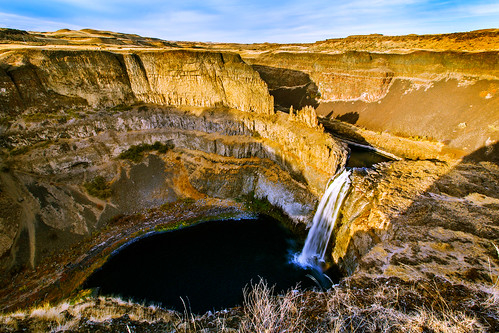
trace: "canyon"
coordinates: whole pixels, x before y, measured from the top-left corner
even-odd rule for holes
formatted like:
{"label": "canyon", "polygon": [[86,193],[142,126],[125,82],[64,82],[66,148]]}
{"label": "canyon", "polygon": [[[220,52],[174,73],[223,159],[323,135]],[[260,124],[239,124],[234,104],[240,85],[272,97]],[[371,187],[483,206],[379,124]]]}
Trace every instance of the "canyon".
{"label": "canyon", "polygon": [[[337,266],[345,278],[338,287],[367,291],[373,283],[393,284],[405,293],[419,283],[430,283],[437,290],[458,286],[469,291],[459,302],[481,302],[471,313],[486,332],[498,329],[499,225],[499,29],[456,34],[415,36],[356,36],[307,44],[226,44],[164,41],[145,37],[86,29],[39,33],[0,28],[0,269],[1,273],[0,310],[6,312],[44,302],[56,303],[74,296],[82,282],[122,245],[141,236],[210,220],[253,217],[260,213],[271,214],[302,234],[310,227],[315,210],[330,178],[345,166],[349,152],[347,143],[367,147],[394,159],[368,168],[354,168],[350,177],[351,186],[327,249],[327,264]],[[488,307],[482,302],[483,297],[494,300]]]}

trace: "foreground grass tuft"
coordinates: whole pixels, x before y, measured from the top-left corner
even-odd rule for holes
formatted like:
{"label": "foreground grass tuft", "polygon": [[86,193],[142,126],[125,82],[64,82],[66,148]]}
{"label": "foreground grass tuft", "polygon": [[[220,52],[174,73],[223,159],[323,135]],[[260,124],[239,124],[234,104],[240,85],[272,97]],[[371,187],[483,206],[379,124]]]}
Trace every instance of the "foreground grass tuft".
{"label": "foreground grass tuft", "polygon": [[362,286],[356,281],[348,281],[327,292],[292,290],[283,295],[276,295],[273,288],[262,280],[244,290],[244,304],[240,307],[202,315],[194,315],[187,310],[183,313],[164,310],[157,306],[140,305],[114,298],[82,298],[75,302],[65,302],[53,307],[45,306],[0,316],[0,331],[60,332],[64,331],[81,332],[119,331],[146,332],[322,332],[435,332],[443,333],[496,332],[499,327],[499,305],[486,303],[490,294],[438,280],[424,280],[405,283],[396,279],[362,281]]}
{"label": "foreground grass tuft", "polygon": [[273,287],[269,287],[264,280],[260,280],[258,283],[244,290],[244,317],[240,329],[241,332],[304,332],[306,328],[306,321],[303,317],[303,309],[299,306],[303,301],[303,294],[296,291],[290,291],[283,297],[275,297]]}

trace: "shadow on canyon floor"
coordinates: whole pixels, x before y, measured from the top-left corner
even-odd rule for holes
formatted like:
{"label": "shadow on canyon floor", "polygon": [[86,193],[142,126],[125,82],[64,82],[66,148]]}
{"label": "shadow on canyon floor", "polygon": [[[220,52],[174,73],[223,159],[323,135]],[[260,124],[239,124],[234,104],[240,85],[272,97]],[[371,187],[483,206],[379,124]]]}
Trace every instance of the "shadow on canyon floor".
{"label": "shadow on canyon floor", "polygon": [[317,85],[306,72],[282,68],[273,67],[261,65],[251,65],[260,75],[260,76],[268,85],[270,94],[274,97],[274,101],[277,107],[289,108],[292,106],[295,110],[299,110],[306,106],[312,106],[316,109],[319,104],[317,99],[320,95],[319,90]]}
{"label": "shadow on canyon floor", "polygon": [[[331,121],[334,111],[331,111],[327,116],[323,118],[319,118],[319,123],[322,124],[326,132],[334,136],[344,140],[352,141],[359,144],[375,148],[359,133],[361,129],[354,126],[347,128],[339,122],[340,121],[347,123],[354,124],[358,119],[358,115],[356,112],[350,114],[343,119],[342,116],[337,116],[335,120],[339,120],[335,124]],[[343,127],[346,129],[339,132],[339,127]],[[354,121],[353,123],[350,121]]]}
{"label": "shadow on canyon floor", "polygon": [[[359,113],[357,112],[349,112],[344,114],[336,116],[335,119],[355,125],[359,118]],[[333,113],[333,111],[332,110],[330,114],[328,114],[327,118],[331,117]]]}

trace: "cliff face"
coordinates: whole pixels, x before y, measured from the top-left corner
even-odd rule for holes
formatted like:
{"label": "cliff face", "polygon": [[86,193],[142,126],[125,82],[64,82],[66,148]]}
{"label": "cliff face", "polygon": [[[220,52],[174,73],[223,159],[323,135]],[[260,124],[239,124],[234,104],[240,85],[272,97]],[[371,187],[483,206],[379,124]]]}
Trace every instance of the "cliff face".
{"label": "cliff face", "polygon": [[[106,226],[113,217],[122,214],[132,214],[187,198],[198,200],[209,198],[234,199],[253,194],[280,208],[294,221],[308,223],[312,217],[315,204],[327,181],[346,160],[346,148],[321,131],[295,122],[289,122],[286,114],[265,115],[226,109],[179,109],[153,106],[143,106],[115,113],[89,113],[82,119],[51,119],[40,122],[18,122],[2,135],[3,145],[11,148],[11,156],[3,162],[8,171],[1,174],[0,212],[2,229],[6,231],[0,243],[5,267],[20,265],[34,265],[55,249],[63,248]],[[151,144],[158,141],[173,147],[165,153],[154,152],[138,163],[117,158],[119,154],[134,145]],[[111,195],[109,199],[100,199],[87,193],[83,185],[102,175],[108,183]]]}
{"label": "cliff face", "polygon": [[377,101],[384,97],[393,78],[409,78],[422,81],[433,81],[455,77],[460,78],[480,78],[499,79],[499,67],[498,52],[493,51],[473,53],[417,51],[405,54],[397,54],[351,51],[335,54],[328,54],[309,52],[305,53],[283,52],[276,51],[274,52],[264,53],[255,58],[245,57],[246,60],[257,65],[296,70],[304,72],[318,85],[322,102],[341,100],[362,100],[368,102]]}
{"label": "cliff face", "polygon": [[[298,180],[307,184],[313,193],[320,195],[329,178],[333,175],[338,167],[345,164],[346,160],[345,146],[321,131],[296,122],[289,122],[287,114],[279,113],[271,116],[240,112],[236,110],[218,109],[207,110],[201,109],[181,111],[173,108],[144,107],[149,111],[135,109],[135,112],[119,112],[111,115],[104,112],[100,113],[90,114],[83,119],[55,119],[34,123],[21,120],[10,127],[0,139],[2,144],[13,149],[25,148],[65,139],[79,139],[90,138],[101,133],[135,133],[142,132],[151,134],[152,138],[145,140],[151,143],[159,139],[159,130],[168,133],[168,137],[160,137],[163,141],[173,139],[176,144],[185,148],[241,158],[251,156],[271,159]],[[228,137],[234,142],[246,148],[239,150],[224,147]],[[51,163],[55,168],[48,173],[67,172],[62,169],[66,164]],[[212,134],[202,145],[197,138],[202,133]],[[180,135],[185,132],[194,133],[192,142]],[[36,159],[29,159],[23,167],[38,163]],[[124,149],[130,145],[125,144],[115,149]],[[257,135],[259,140],[249,139]],[[31,170],[38,173],[43,169]],[[113,150],[112,155],[118,154]],[[239,141],[233,140],[239,137]]]}
{"label": "cliff face", "polygon": [[[346,148],[319,129],[290,121],[285,113],[275,113],[266,82],[235,53],[188,50],[157,50],[109,51],[72,49],[13,48],[0,53],[0,111],[2,115],[0,143],[3,149],[0,202],[0,230],[4,230],[0,242],[1,267],[5,269],[35,265],[56,250],[66,248],[105,227],[113,217],[122,214],[132,214],[188,198],[195,200],[214,198],[234,200],[251,194],[281,208],[294,222],[309,222],[317,199],[327,181],[346,160]],[[165,153],[150,152],[140,163],[118,159],[119,154],[134,146],[152,144],[157,141],[172,147]],[[89,193],[85,186],[102,176],[111,196],[103,200]]]}
{"label": "cliff face", "polygon": [[0,55],[0,97],[1,113],[13,115],[30,108],[40,111],[59,109],[71,106],[88,106],[92,108],[139,102],[153,103],[165,105],[182,105],[212,107],[217,106],[228,106],[244,111],[251,111],[263,113],[273,113],[273,102],[266,85],[254,71],[236,54],[186,50],[145,51],[123,54],[105,51],[73,50],[69,51],[25,49],[6,51]]}
{"label": "cliff face", "polygon": [[[499,82],[497,50],[484,47],[474,52],[462,52],[455,48],[443,48],[439,41],[432,50],[404,50],[391,43],[402,43],[396,38],[351,38],[356,46],[347,41],[328,41],[311,45],[225,45],[184,43],[174,45],[116,33],[107,42],[131,46],[126,49],[97,50],[100,46],[83,47],[89,34],[100,41],[109,33],[89,31],[66,31],[30,36],[22,47],[1,46],[0,59],[0,281],[0,302],[9,307],[43,298],[57,300],[65,293],[71,293],[108,252],[129,240],[163,225],[161,220],[183,221],[193,216],[218,216],[217,212],[248,213],[237,200],[249,197],[269,200],[295,222],[310,223],[317,201],[330,177],[346,163],[347,147],[324,132],[318,121],[330,131],[411,159],[424,161],[395,161],[353,171],[351,192],[344,205],[330,246],[331,257],[352,280],[365,278],[433,279],[436,274],[451,282],[482,286],[496,282],[499,268],[493,243],[498,239],[499,168],[493,163],[476,160],[497,160],[499,118],[497,90]],[[162,144],[130,160],[119,158],[122,152],[136,152],[137,146],[152,148],[157,141]],[[97,179],[107,195],[99,197],[89,189]],[[40,50],[29,43],[50,43],[55,38],[57,46]],[[298,112],[274,112],[272,96],[283,111],[293,106]],[[409,38],[409,43],[396,45],[423,45],[426,39]],[[377,41],[386,54],[368,48]],[[149,42],[163,49],[137,47]],[[42,270],[22,270],[41,263]],[[210,50],[181,49],[194,46]],[[454,159],[468,155],[460,164]]]}
{"label": "cliff face", "polygon": [[[327,181],[346,160],[346,148],[319,130],[288,121],[287,115],[274,113],[273,100],[260,76],[236,54],[190,50],[135,50],[131,52],[88,50],[59,50],[29,48],[5,50],[0,55],[0,106],[3,118],[1,144],[12,153],[3,162],[1,224],[0,250],[4,268],[35,264],[55,249],[65,248],[89,234],[104,227],[112,217],[121,214],[130,214],[186,198],[198,199],[215,198],[233,199],[253,193],[279,207],[293,220],[309,222],[316,199]],[[116,159],[119,154],[134,145],[153,144],[156,140],[176,147],[166,154],[152,155],[139,164]],[[88,183],[102,175],[110,187],[111,198],[104,200],[88,194],[83,185]],[[187,109],[158,108],[157,105],[178,105]],[[129,107],[136,103],[142,103],[140,107]]]}
{"label": "cliff face", "polygon": [[499,140],[499,122],[497,90],[499,86],[499,53],[495,51],[469,52],[445,51],[437,52],[424,50],[399,53],[378,53],[362,51],[344,51],[336,54],[330,49],[317,52],[315,46],[309,46],[307,51],[297,52],[278,49],[255,54],[242,53],[245,60],[253,65],[269,83],[277,105],[299,108],[305,105],[315,105],[319,116],[342,121],[376,132],[385,132],[404,137],[438,141],[447,147],[460,150],[462,156]]}
{"label": "cliff face", "polygon": [[335,233],[332,257],[349,274],[373,276],[395,277],[407,280],[432,278],[436,275],[454,283],[486,285],[494,282],[499,273],[499,266],[494,242],[499,238],[499,190],[498,186],[499,166],[489,162],[471,163],[471,155],[468,160],[452,165],[431,161],[408,162],[402,161],[381,164],[370,170],[356,170],[353,175],[352,190],[344,205],[343,217]]}

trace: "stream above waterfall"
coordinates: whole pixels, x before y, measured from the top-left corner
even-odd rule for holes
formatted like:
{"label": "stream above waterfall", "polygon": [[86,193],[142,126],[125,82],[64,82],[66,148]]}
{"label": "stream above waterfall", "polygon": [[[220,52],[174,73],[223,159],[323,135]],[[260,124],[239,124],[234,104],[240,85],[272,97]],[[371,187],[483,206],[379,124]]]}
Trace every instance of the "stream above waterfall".
{"label": "stream above waterfall", "polygon": [[351,144],[349,144],[350,153],[345,167],[360,167],[358,168],[366,167],[368,168],[373,166],[375,164],[383,162],[392,161],[392,159],[379,153],[372,149],[366,148]]}

